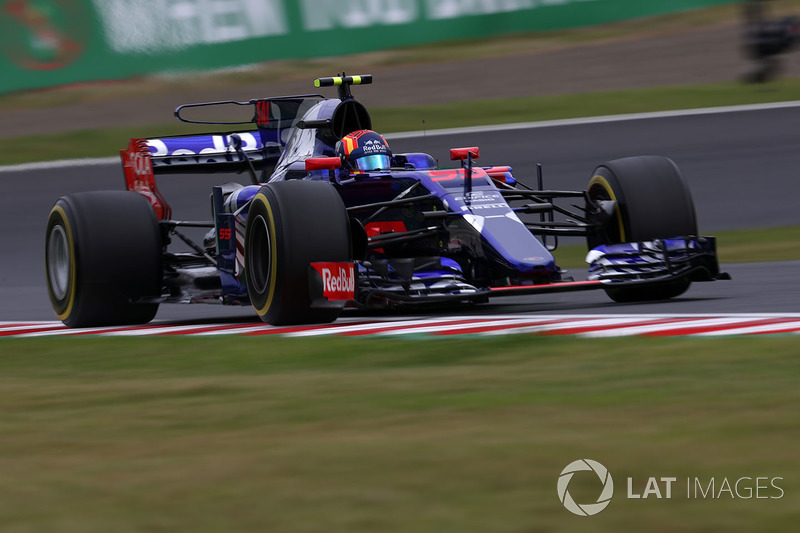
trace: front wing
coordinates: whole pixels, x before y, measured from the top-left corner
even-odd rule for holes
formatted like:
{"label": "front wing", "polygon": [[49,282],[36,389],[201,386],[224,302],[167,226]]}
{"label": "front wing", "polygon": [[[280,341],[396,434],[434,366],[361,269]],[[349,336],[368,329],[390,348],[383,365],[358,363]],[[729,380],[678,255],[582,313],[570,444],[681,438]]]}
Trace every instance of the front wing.
{"label": "front wing", "polygon": [[643,242],[602,245],[590,251],[586,259],[589,264],[588,279],[621,286],[651,284],[688,277],[690,281],[709,281],[728,278],[727,274],[720,273],[717,258],[715,237],[690,237],[667,238]]}
{"label": "front wing", "polygon": [[589,267],[587,280],[578,281],[564,281],[542,284],[484,287],[471,285],[454,265],[446,259],[439,260],[433,269],[409,268],[404,274],[402,266],[430,264],[432,258],[390,261],[378,268],[373,264],[359,262],[354,269],[354,301],[362,306],[385,305],[399,306],[443,304],[461,302],[481,302],[493,297],[580,291],[621,287],[652,286],[684,278],[690,281],[709,281],[731,278],[726,274],[719,271],[714,237],[679,237],[672,239],[660,239],[646,242],[603,245],[591,250],[587,256]]}

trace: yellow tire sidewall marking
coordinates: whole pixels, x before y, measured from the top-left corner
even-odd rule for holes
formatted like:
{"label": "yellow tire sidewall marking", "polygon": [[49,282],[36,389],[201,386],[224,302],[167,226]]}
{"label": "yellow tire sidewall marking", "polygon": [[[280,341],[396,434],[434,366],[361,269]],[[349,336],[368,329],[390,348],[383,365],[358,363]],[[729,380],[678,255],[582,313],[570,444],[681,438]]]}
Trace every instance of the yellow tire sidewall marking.
{"label": "yellow tire sidewall marking", "polygon": [[[60,313],[56,313],[59,320],[64,320],[68,318],[73,308],[76,295],[76,252],[74,244],[73,234],[65,210],[59,205],[55,205],[50,213],[58,213],[63,223],[66,232],[70,257],[70,272],[68,284],[68,295],[67,304],[64,311]],[[50,284],[49,275],[48,277],[48,285]]]}
{"label": "yellow tire sidewall marking", "polygon": [[268,282],[269,286],[267,297],[264,305],[259,308],[254,308],[259,316],[267,314],[274,298],[276,282],[277,268],[277,248],[275,228],[275,219],[269,202],[267,198],[263,193],[259,192],[254,198],[253,202],[258,201],[265,207],[267,212],[269,237],[270,241],[270,274]]}

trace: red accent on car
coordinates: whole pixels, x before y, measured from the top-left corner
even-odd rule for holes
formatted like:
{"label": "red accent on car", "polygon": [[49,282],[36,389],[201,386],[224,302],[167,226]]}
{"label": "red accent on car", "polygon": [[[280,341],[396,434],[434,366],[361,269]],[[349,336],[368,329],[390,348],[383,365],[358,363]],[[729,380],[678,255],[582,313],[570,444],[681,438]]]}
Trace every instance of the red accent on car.
{"label": "red accent on car", "polygon": [[597,280],[586,280],[588,281],[558,282],[535,285],[510,286],[498,287],[491,287],[490,290],[493,295],[517,295],[539,293],[548,293],[565,292],[600,289],[606,285],[601,281]]}
{"label": "red accent on car", "polygon": [[370,237],[386,233],[403,232],[407,231],[405,224],[401,221],[374,221],[368,223],[365,227],[368,237]]}
{"label": "red accent on car", "polygon": [[311,267],[319,274],[322,281],[323,295],[328,301],[343,301],[352,300],[355,295],[355,272],[354,263],[350,262],[318,262],[311,263]]}
{"label": "red accent on car", "polygon": [[471,153],[472,159],[479,159],[479,147],[466,147],[464,148],[454,148],[450,150],[450,157],[452,161],[459,160],[466,160]]}
{"label": "red accent on car", "polygon": [[[446,169],[448,170],[429,171],[429,176],[431,176],[432,181],[436,182],[456,180],[464,180],[465,171],[462,169]],[[484,178],[488,175],[486,173],[482,168],[474,167],[472,173],[472,179],[474,180]]]}
{"label": "red accent on car", "polygon": [[511,174],[511,168],[507,166],[495,166],[484,169],[490,177],[498,181],[505,183],[507,183],[507,176]]}
{"label": "red accent on car", "polygon": [[256,106],[257,114],[257,125],[261,127],[269,124],[269,102],[261,100],[257,102]]}
{"label": "red accent on car", "polygon": [[[402,221],[374,221],[369,223],[364,227],[368,238],[383,234],[408,231],[405,225]],[[376,248],[375,251],[383,255],[384,251],[382,248]]]}
{"label": "red accent on car", "polygon": [[331,170],[341,168],[341,159],[337,157],[324,157],[320,158],[310,158],[305,160],[305,167],[307,171],[318,170]]}
{"label": "red accent on car", "polygon": [[463,171],[460,169],[448,169],[446,170],[439,170],[429,171],[432,181],[436,182],[443,181],[447,181],[457,179],[463,179]]}
{"label": "red accent on car", "polygon": [[138,192],[147,198],[151,204],[158,220],[167,220],[171,218],[171,208],[158,190],[153,170],[150,149],[145,139],[131,139],[128,148],[120,151],[127,190]]}

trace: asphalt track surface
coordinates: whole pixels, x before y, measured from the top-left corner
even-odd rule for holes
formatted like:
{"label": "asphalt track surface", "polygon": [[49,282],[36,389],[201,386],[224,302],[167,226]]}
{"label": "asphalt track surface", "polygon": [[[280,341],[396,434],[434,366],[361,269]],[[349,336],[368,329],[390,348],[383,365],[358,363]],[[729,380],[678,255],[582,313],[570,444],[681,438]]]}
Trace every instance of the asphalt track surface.
{"label": "asphalt track surface", "polygon": [[[430,153],[445,167],[449,162],[449,147],[481,146],[481,164],[511,165],[519,180],[534,184],[537,161],[543,165],[546,188],[583,190],[594,167],[608,160],[626,156],[651,154],[669,156],[681,167],[694,196],[701,234],[712,235],[718,230],[799,225],[800,183],[800,107],[552,126],[440,135],[388,137],[394,152],[423,151]],[[43,257],[45,224],[50,209],[58,197],[80,191],[124,188],[121,167],[117,164],[0,172],[0,251],[0,321],[54,320],[46,293]],[[458,313],[502,314],[791,313],[800,311],[800,242],[797,261],[722,265],[734,280],[694,284],[684,296],[662,303],[614,304],[600,291],[499,298],[471,310],[460,307]],[[195,175],[159,177],[159,187],[173,207],[173,217],[190,220],[209,219],[209,187],[241,176]],[[162,305],[156,321],[190,320],[240,321],[257,320],[251,309],[206,305]],[[120,139],[121,148],[128,139]]]}

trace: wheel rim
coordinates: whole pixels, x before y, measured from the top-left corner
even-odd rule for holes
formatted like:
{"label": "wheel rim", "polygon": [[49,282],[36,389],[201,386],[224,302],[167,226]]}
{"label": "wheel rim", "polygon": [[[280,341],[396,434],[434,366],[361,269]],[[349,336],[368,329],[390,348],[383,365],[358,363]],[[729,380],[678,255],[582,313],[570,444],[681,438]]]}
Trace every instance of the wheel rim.
{"label": "wheel rim", "polygon": [[271,245],[268,225],[263,216],[257,215],[251,226],[249,236],[247,249],[248,275],[247,284],[258,294],[264,294],[267,290],[270,277],[271,261],[270,255]]}
{"label": "wheel rim", "polygon": [[60,301],[66,297],[69,289],[69,284],[71,264],[69,244],[65,230],[62,225],[54,225],[50,232],[50,237],[48,242],[47,259],[47,268],[50,287],[56,299]]}
{"label": "wheel rim", "polygon": [[[623,242],[623,236],[625,232],[620,212],[620,208],[617,204],[616,211],[615,223],[606,223],[597,236],[601,239],[594,245],[605,244],[613,244]],[[591,183],[588,189],[587,194],[592,202],[603,201],[617,201],[611,192],[603,185],[599,183]]]}

